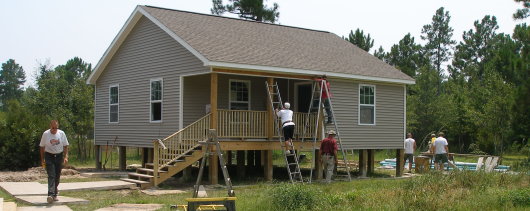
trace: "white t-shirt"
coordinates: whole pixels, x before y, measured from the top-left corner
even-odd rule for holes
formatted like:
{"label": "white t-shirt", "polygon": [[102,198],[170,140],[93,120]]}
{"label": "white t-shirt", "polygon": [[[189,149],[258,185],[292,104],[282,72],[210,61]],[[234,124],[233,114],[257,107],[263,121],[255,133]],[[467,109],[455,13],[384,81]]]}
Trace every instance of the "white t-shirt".
{"label": "white t-shirt", "polygon": [[446,139],[442,137],[438,137],[435,141],[434,143],[435,149],[435,154],[443,154],[447,153],[445,149],[445,146],[449,145]]}
{"label": "white t-shirt", "polygon": [[411,138],[407,138],[406,140],[405,138],[404,144],[405,150],[405,154],[413,154],[414,152],[414,146],[415,140]]}
{"label": "white t-shirt", "polygon": [[57,132],[54,134],[50,133],[50,128],[43,133],[39,146],[45,148],[45,151],[50,153],[55,154],[63,152],[63,147],[69,145],[67,138],[65,134],[62,130],[57,129]]}
{"label": "white t-shirt", "polygon": [[293,115],[293,111],[292,111],[288,109],[283,109],[277,112],[277,116],[280,117],[282,125],[282,127],[284,127],[290,125],[295,125],[295,124],[292,120]]}

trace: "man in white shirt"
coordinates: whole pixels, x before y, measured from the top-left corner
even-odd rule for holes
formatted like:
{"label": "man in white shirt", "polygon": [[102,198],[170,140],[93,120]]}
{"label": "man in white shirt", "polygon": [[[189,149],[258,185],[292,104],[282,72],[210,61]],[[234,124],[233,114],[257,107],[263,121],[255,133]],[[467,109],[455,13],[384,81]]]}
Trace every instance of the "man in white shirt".
{"label": "man in white shirt", "polygon": [[292,148],[293,144],[292,143],[294,132],[295,123],[293,121],[293,112],[290,108],[290,103],[286,102],[285,102],[282,110],[280,110],[276,109],[276,113],[277,115],[281,120],[284,138],[286,144]]}
{"label": "man in white shirt", "polygon": [[[439,170],[443,170],[444,166],[445,165],[443,164],[448,162],[448,143],[446,139],[444,138],[444,134],[445,133],[441,132],[437,135],[439,136],[435,141],[432,147],[431,151],[435,153],[434,163],[435,169]],[[438,163],[438,168],[437,166]]]}
{"label": "man in white shirt", "polygon": [[39,146],[40,146],[40,151],[41,165],[46,169],[48,176],[48,193],[47,202],[50,203],[54,201],[58,201],[57,194],[58,196],[58,187],[60,180],[61,171],[64,163],[65,165],[68,161],[68,146],[69,144],[66,136],[63,131],[58,129],[59,125],[58,120],[52,120],[50,123],[50,129],[45,131],[42,136]]}
{"label": "man in white shirt", "polygon": [[408,161],[409,165],[409,173],[411,173],[413,160],[413,156],[416,149],[416,144],[414,139],[412,139],[412,135],[411,133],[407,133],[407,140],[406,138],[404,142],[405,154],[405,161],[409,160]]}

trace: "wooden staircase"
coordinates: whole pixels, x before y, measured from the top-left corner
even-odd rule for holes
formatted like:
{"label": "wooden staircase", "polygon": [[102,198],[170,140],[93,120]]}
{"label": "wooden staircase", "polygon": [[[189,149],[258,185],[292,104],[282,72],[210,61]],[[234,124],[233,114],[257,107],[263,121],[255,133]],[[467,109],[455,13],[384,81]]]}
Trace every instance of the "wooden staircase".
{"label": "wooden staircase", "polygon": [[158,176],[155,185],[154,167],[154,163],[146,163],[144,168],[139,168],[133,173],[128,173],[128,178],[121,179],[121,180],[134,183],[141,189],[145,189],[159,184],[185,169],[187,167],[193,164],[199,160],[204,156],[204,152],[199,145],[198,147],[186,154],[179,157],[179,159],[174,160],[169,164],[158,170]]}
{"label": "wooden staircase", "polygon": [[128,177],[120,180],[135,183],[139,188],[143,189],[158,185],[196,162],[202,158],[205,152],[200,142],[208,138],[208,131],[210,123],[210,113],[185,128],[173,134],[162,140],[157,140],[153,142],[154,146],[154,150],[153,163],[146,163],[144,167],[136,169],[136,172],[132,173],[128,173]]}

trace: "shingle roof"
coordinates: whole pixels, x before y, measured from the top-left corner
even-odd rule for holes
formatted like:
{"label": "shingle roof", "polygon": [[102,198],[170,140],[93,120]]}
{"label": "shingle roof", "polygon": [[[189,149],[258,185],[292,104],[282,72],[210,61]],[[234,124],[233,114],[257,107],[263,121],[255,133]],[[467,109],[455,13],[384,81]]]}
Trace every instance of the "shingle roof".
{"label": "shingle roof", "polygon": [[363,50],[334,34],[327,32],[237,19],[147,6],[141,7],[210,61],[243,64],[320,71],[333,73],[352,74],[364,76],[413,81],[412,78]]}

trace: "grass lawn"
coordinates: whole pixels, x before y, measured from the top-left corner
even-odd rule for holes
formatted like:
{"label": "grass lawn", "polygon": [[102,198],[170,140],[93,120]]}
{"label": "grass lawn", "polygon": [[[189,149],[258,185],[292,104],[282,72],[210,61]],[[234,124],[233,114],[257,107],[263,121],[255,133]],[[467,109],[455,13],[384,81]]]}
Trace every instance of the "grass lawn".
{"label": "grass lawn", "polygon": [[[363,210],[367,209],[376,210],[503,210],[530,210],[530,176],[523,174],[518,175],[464,171],[456,171],[445,174],[436,172],[408,179],[381,179],[355,180],[351,182],[336,182],[329,184],[316,183],[301,185],[292,185],[288,183],[260,183],[252,185],[236,186],[235,191],[238,198],[236,204],[238,210]],[[88,205],[69,205],[74,210],[91,210],[119,203],[159,203],[165,205],[164,210],[169,210],[170,204],[185,204],[185,198],[191,197],[191,193],[175,194],[159,196],[150,196],[142,193],[138,190],[119,190],[115,191],[89,191],[65,193],[66,196],[77,197],[90,200]],[[207,192],[211,196],[226,196],[226,189],[220,189]]]}

